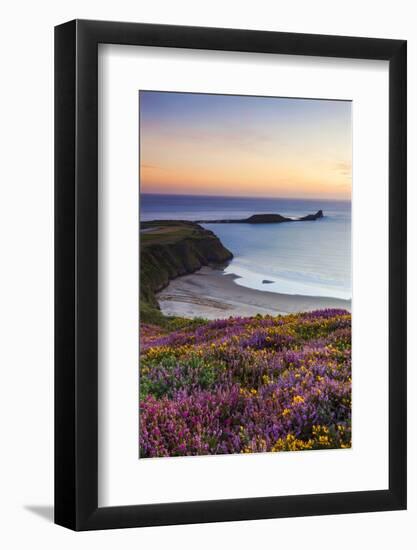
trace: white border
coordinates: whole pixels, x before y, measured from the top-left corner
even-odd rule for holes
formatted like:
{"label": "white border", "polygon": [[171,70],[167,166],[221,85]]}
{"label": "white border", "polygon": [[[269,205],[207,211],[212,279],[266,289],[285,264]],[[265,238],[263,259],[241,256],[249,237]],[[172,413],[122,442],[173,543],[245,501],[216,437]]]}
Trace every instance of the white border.
{"label": "white border", "polygon": [[[383,489],[388,487],[388,142],[388,66],[387,62],[168,49],[130,46],[100,45],[99,50],[99,186],[99,506],[315,493]],[[138,459],[138,149],[138,89],[298,97],[353,99],[353,259],[353,446],[351,450],[157,459]]]}

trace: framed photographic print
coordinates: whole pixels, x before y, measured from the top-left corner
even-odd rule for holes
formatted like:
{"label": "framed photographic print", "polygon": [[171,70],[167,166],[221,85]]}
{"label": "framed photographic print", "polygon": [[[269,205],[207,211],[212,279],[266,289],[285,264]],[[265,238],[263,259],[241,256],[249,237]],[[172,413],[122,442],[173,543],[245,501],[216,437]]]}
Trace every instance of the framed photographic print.
{"label": "framed photographic print", "polygon": [[76,530],[83,530],[393,510],[406,508],[406,41],[394,40],[76,20],[55,27],[56,352],[55,371],[55,523]]}

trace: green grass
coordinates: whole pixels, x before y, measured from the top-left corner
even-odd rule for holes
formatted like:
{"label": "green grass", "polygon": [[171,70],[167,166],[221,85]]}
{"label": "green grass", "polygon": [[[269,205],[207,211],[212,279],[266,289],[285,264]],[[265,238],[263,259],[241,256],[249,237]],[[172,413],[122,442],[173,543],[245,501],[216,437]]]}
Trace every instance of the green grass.
{"label": "green grass", "polygon": [[178,330],[188,328],[194,328],[206,324],[208,321],[202,318],[194,318],[192,319],[174,316],[164,316],[160,310],[141,300],[140,305],[140,322],[160,326],[160,327],[169,331]]}
{"label": "green grass", "polygon": [[165,221],[157,223],[159,222],[143,222],[140,229],[153,230],[149,232],[141,232],[141,246],[146,247],[152,245],[167,245],[176,243],[186,239],[200,239],[204,230],[199,226],[187,222]]}

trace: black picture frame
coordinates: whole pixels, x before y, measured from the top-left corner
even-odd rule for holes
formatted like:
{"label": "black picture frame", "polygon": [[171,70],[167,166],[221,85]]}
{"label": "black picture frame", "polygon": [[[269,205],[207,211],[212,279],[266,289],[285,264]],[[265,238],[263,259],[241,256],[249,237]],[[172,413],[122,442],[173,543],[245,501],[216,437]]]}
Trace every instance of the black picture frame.
{"label": "black picture frame", "polygon": [[[76,530],[86,530],[239,520],[394,510],[406,509],[406,41],[214,28],[206,28],[97,21],[74,20],[55,27],[55,523]],[[381,60],[389,61],[389,403],[389,489],[328,494],[315,494],[113,507],[98,507],[98,212],[98,45],[105,43],[180,48]]]}

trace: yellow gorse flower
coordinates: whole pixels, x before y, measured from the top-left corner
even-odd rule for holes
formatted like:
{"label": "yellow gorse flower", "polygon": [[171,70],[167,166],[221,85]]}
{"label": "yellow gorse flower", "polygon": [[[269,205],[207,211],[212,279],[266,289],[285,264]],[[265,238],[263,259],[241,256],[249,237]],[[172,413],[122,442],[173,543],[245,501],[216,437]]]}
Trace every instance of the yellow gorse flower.
{"label": "yellow gorse flower", "polygon": [[292,401],[293,404],[297,404],[304,403],[305,401],[305,400],[302,396],[298,395],[295,395]]}

